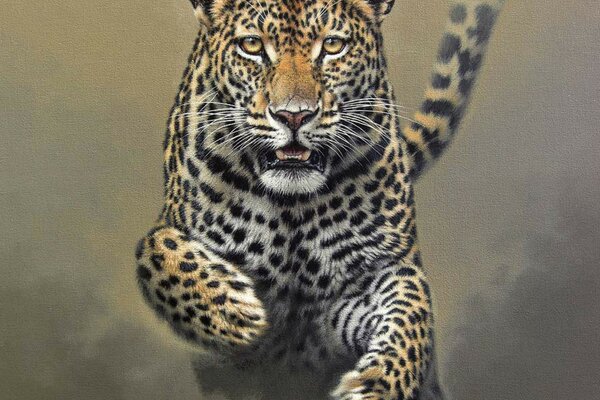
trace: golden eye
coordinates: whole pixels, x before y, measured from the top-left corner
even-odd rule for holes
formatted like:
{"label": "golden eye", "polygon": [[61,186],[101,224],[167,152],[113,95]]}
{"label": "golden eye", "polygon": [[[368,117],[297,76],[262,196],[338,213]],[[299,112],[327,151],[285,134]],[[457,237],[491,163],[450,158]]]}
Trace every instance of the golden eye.
{"label": "golden eye", "polygon": [[259,37],[253,36],[249,36],[241,39],[239,43],[240,48],[246,53],[250,55],[260,55],[264,48],[262,41]]}
{"label": "golden eye", "polygon": [[344,39],[337,37],[327,37],[323,42],[322,48],[324,53],[330,55],[336,55],[342,52],[346,47],[346,43]]}

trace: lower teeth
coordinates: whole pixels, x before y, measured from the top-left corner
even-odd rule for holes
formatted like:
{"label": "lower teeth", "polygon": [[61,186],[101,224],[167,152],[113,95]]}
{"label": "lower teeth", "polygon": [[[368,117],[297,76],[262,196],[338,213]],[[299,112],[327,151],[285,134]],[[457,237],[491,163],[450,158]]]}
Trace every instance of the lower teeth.
{"label": "lower teeth", "polygon": [[278,160],[283,161],[306,161],[310,158],[311,152],[312,151],[305,151],[300,154],[296,155],[290,155],[286,154],[283,150],[276,150],[276,156]]}

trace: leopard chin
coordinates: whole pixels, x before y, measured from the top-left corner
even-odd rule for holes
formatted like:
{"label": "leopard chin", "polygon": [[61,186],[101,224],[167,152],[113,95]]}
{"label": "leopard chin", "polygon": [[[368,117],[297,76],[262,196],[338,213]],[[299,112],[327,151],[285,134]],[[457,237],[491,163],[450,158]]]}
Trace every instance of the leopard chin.
{"label": "leopard chin", "polygon": [[325,174],[316,169],[303,167],[287,167],[283,168],[278,168],[268,169],[260,175],[259,180],[264,187],[271,192],[283,195],[305,195],[317,192],[327,184],[327,178]]}

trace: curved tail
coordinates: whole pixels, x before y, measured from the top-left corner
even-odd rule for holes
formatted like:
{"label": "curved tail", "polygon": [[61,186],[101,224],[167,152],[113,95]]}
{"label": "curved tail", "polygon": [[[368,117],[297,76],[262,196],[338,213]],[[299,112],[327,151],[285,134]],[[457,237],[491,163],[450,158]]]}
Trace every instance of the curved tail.
{"label": "curved tail", "polygon": [[493,27],[504,0],[454,0],[451,6],[448,24],[439,48],[437,59],[432,76],[425,94],[425,99],[410,125],[403,127],[403,135],[407,143],[409,152],[412,158],[411,176],[415,179],[436,159],[440,156],[450,143],[458,128],[469,102],[471,90],[477,77]]}

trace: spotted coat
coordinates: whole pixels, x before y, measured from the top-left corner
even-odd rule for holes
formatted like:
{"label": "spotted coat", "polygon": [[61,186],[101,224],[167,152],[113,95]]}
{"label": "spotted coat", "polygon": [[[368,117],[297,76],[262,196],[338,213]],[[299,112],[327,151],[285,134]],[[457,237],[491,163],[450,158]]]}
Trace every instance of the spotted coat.
{"label": "spotted coat", "polygon": [[[218,357],[220,363],[235,365],[250,374],[273,365],[291,372],[308,370],[334,375],[345,369],[331,394],[336,399],[442,399],[435,373],[431,295],[421,263],[417,241],[413,184],[418,176],[449,144],[465,111],[501,1],[475,0],[454,3],[422,107],[412,118],[406,118],[395,102],[383,49],[381,23],[394,4],[394,0],[194,0],[193,4],[201,27],[170,115],[164,147],[165,204],[157,224],[140,242],[136,251],[138,280],[146,301],[180,336]],[[319,156],[319,168],[306,172],[267,170],[261,157],[293,140]],[[309,129],[291,130],[277,125],[269,114],[269,106],[294,103],[318,109]],[[318,51],[332,32],[343,38],[345,53],[334,57]],[[240,37],[257,36],[264,46],[257,56],[240,51]]]}

